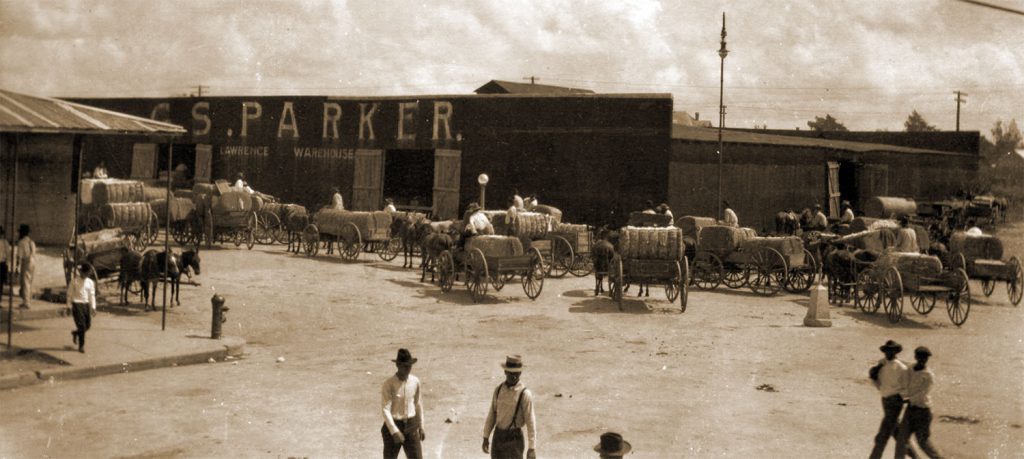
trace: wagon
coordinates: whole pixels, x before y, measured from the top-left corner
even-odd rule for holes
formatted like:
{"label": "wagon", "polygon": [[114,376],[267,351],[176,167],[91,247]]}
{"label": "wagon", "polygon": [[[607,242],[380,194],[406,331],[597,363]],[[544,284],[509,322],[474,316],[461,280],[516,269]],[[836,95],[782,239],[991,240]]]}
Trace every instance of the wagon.
{"label": "wagon", "polygon": [[362,251],[376,253],[383,261],[390,261],[397,257],[401,244],[396,235],[391,234],[392,215],[385,211],[366,212],[358,212],[324,208],[314,214],[310,223],[302,231],[302,247],[306,254],[312,257],[318,254],[322,244],[326,246],[330,254],[333,250],[333,243],[338,243],[340,256],[347,260],[355,260]]}
{"label": "wagon", "polygon": [[531,247],[524,251],[521,241],[517,238],[509,236],[475,236],[468,239],[464,248],[455,248],[443,251],[438,257],[437,264],[440,287],[445,294],[452,290],[455,282],[461,276],[475,303],[481,301],[487,293],[489,286],[498,291],[518,276],[524,292],[532,301],[540,295],[543,288],[545,273],[541,253],[537,248]]}
{"label": "wagon", "polygon": [[688,301],[688,289],[690,273],[689,264],[685,254],[685,244],[682,239],[682,232],[677,228],[650,228],[627,227],[620,230],[619,252],[614,255],[609,266],[608,276],[611,284],[611,296],[621,311],[625,286],[631,284],[648,285],[660,285],[664,287],[666,297],[671,303],[679,299],[681,311],[685,312]]}
{"label": "wagon", "polygon": [[995,289],[996,282],[1006,282],[1007,296],[1013,306],[1018,306],[1022,298],[1022,290],[1024,290],[1024,272],[1020,259],[1016,256],[1011,256],[1008,260],[1002,261],[1003,243],[993,235],[970,236],[961,232],[953,235],[950,239],[951,266],[955,269],[963,269],[970,279],[981,280],[982,292],[986,297],[991,296]]}
{"label": "wagon", "polygon": [[166,199],[157,199],[150,203],[156,217],[159,226],[163,226],[170,218],[170,233],[174,241],[179,244],[184,245],[197,243],[202,233],[202,220],[196,210],[195,202],[191,199],[183,197],[172,197],[170,206]]}
{"label": "wagon", "polygon": [[197,211],[201,217],[203,233],[209,247],[215,242],[223,242],[232,241],[237,248],[244,244],[250,251],[255,243],[255,235],[258,228],[258,218],[254,206],[253,197],[249,193],[233,191],[216,196],[206,194],[199,197],[196,202]]}
{"label": "wagon", "polygon": [[262,205],[258,212],[258,230],[256,234],[257,242],[262,244],[289,243],[290,234],[301,233],[308,224],[308,219],[292,218],[293,215],[309,215],[305,207],[295,204],[289,204],[274,202],[269,202]]}
{"label": "wagon", "polygon": [[936,257],[919,254],[903,254],[890,252],[882,255],[878,260],[859,271],[854,294],[856,306],[866,313],[873,313],[883,307],[890,323],[896,323],[903,319],[904,296],[910,296],[911,305],[919,314],[926,315],[931,312],[940,297],[944,299],[948,315],[952,323],[958,326],[962,325],[968,317],[971,305],[971,295],[967,273],[961,268],[950,270],[942,270],[941,261]]}
{"label": "wagon", "polygon": [[98,216],[100,223],[99,229],[110,229],[117,228],[121,229],[133,248],[140,251],[155,241],[158,233],[159,225],[157,218],[149,203],[143,202],[133,202],[131,203],[109,203],[98,207]]}
{"label": "wagon", "polygon": [[564,241],[564,247],[560,242],[555,248],[566,247],[557,259],[564,261],[555,265],[552,270],[552,276],[561,278],[567,272],[576,277],[584,277],[590,275],[594,268],[591,253],[594,237],[593,230],[586,225],[576,224],[558,223],[549,235],[551,239],[558,238],[559,242]]}
{"label": "wagon", "polygon": [[[73,271],[77,253],[78,262],[87,262],[93,269],[89,276],[96,280],[98,286],[100,281],[116,281],[121,271],[121,259],[125,248],[132,248],[132,239],[119,228],[114,228],[79,234],[77,240],[77,245],[72,239],[62,253],[65,281],[69,282]],[[136,282],[129,286],[129,292],[134,293],[141,293],[142,285]]]}
{"label": "wagon", "polygon": [[793,293],[805,292],[813,285],[818,271],[818,263],[813,255],[804,245],[800,238],[792,236],[780,237],[758,237],[753,229],[722,226],[709,226],[702,229],[698,248],[691,267],[693,284],[703,290],[711,290],[722,284],[734,289],[749,287],[754,293],[764,296],[773,296],[783,289]]}
{"label": "wagon", "polygon": [[563,277],[574,267],[574,250],[565,234],[552,234],[553,227],[556,223],[551,215],[537,212],[518,212],[516,221],[510,226],[504,222],[507,211],[484,211],[490,221],[497,235],[506,235],[518,237],[525,246],[536,249],[541,253],[545,276],[553,277]]}

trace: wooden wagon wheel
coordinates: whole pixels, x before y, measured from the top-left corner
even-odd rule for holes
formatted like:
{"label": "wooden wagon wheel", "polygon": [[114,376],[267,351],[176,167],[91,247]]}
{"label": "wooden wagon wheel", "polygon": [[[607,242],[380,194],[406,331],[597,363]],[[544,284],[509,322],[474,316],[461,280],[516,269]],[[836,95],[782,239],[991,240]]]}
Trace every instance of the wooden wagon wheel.
{"label": "wooden wagon wheel", "polygon": [[623,291],[624,285],[623,263],[620,255],[615,254],[613,257],[610,264],[608,276],[611,282],[611,297],[617,304],[620,311],[623,310]]}
{"label": "wooden wagon wheel", "polygon": [[785,287],[786,291],[793,293],[802,293],[807,291],[814,283],[818,265],[813,256],[807,249],[804,249],[804,265],[799,267],[794,268],[790,267],[789,273]]}
{"label": "wooden wagon wheel", "polygon": [[575,261],[575,255],[572,246],[565,238],[558,236],[551,237],[552,243],[551,266],[549,276],[556,278],[562,278],[571,271]]}
{"label": "wooden wagon wheel", "polygon": [[1024,290],[1024,270],[1018,257],[1014,256],[1008,260],[1008,265],[1012,267],[1012,277],[1006,282],[1007,286],[1007,294],[1010,301],[1014,306],[1018,306],[1020,304]]}
{"label": "wooden wagon wheel", "polygon": [[756,274],[750,279],[748,284],[751,290],[755,293],[764,296],[771,296],[777,294],[785,283],[788,277],[788,271],[786,262],[783,256],[779,252],[774,249],[765,247],[760,249],[753,254],[752,261],[754,268],[756,268]]}
{"label": "wooden wagon wheel", "polygon": [[91,232],[100,230],[104,228],[104,224],[100,216],[95,214],[89,215],[86,220],[86,232]]}
{"label": "wooden wagon wheel", "polygon": [[879,304],[876,300],[879,294],[879,289],[880,283],[875,277],[874,269],[869,268],[861,269],[857,272],[853,295],[854,299],[854,306],[860,309],[865,313],[872,314],[877,311]]}
{"label": "wooden wagon wheel", "polygon": [[510,280],[514,278],[514,274],[509,276],[510,273],[491,273],[490,283],[496,292],[500,292],[506,284],[506,283],[512,281]]}
{"label": "wooden wagon wheel", "polygon": [[922,315],[928,315],[933,309],[937,300],[935,294],[927,292],[919,292],[910,296],[910,302],[915,311]]}
{"label": "wooden wagon wheel", "polygon": [[996,282],[992,279],[988,278],[983,278],[985,279],[981,279],[982,292],[985,297],[990,297],[994,291]]}
{"label": "wooden wagon wheel", "polygon": [[345,260],[355,260],[359,255],[363,246],[363,241],[361,233],[355,224],[350,222],[345,224],[341,230],[338,241],[340,254]]}
{"label": "wooden wagon wheel", "polygon": [[721,259],[711,252],[704,251],[698,253],[695,257],[691,268],[693,285],[702,290],[712,290],[719,285],[724,274],[724,268]]}
{"label": "wooden wagon wheel", "polygon": [[397,257],[402,246],[402,240],[400,235],[393,235],[387,240],[381,242],[377,252],[379,258],[384,261],[392,261]]}
{"label": "wooden wagon wheel", "polygon": [[482,252],[478,249],[473,249],[468,254],[468,259],[466,265],[466,271],[469,291],[474,302],[480,302],[486,295],[490,277],[486,260]]}
{"label": "wooden wagon wheel", "polygon": [[535,248],[530,248],[530,265],[527,271],[520,277],[524,292],[531,300],[535,300],[540,294],[543,288],[545,273],[541,254],[539,250]]}
{"label": "wooden wagon wheel", "polygon": [[883,274],[879,294],[876,301],[884,305],[887,316],[890,323],[897,323],[903,318],[903,288],[902,279],[897,269],[891,266]]}
{"label": "wooden wagon wheel", "polygon": [[447,293],[451,291],[455,280],[456,270],[455,272],[454,260],[451,252],[445,249],[439,256],[436,262],[436,268],[439,274],[439,282],[442,292]]}
{"label": "wooden wagon wheel", "polygon": [[747,286],[750,278],[750,270],[749,266],[743,266],[741,267],[730,263],[729,267],[723,265],[721,280],[727,287],[734,289],[739,289]]}
{"label": "wooden wagon wheel", "polygon": [[301,239],[301,244],[306,255],[312,257],[318,254],[320,246],[320,234],[318,228],[315,224],[309,224],[302,230]]}
{"label": "wooden wagon wheel", "polygon": [[953,272],[957,269],[962,269],[966,270],[967,266],[965,257],[962,253],[958,253],[954,255],[950,268]]}
{"label": "wooden wagon wheel", "polygon": [[680,271],[681,275],[679,281],[679,295],[681,310],[681,312],[685,312],[687,307],[688,302],[689,282],[690,272],[688,258],[684,255],[682,262],[680,264]]}
{"label": "wooden wagon wheel", "polygon": [[150,218],[146,229],[147,239],[147,244],[154,244],[159,236],[159,231],[162,226],[154,210],[150,209]]}
{"label": "wooden wagon wheel", "polygon": [[966,321],[970,311],[971,303],[971,296],[969,284],[969,278],[965,270],[958,268],[955,272],[957,276],[953,291],[946,297],[946,303],[947,313],[952,323],[959,327]]}
{"label": "wooden wagon wheel", "polygon": [[276,242],[276,233],[280,230],[281,222],[279,217],[272,212],[263,212],[259,214],[258,227],[256,234],[256,241],[261,244],[266,245],[272,244]]}
{"label": "wooden wagon wheel", "polygon": [[589,253],[575,253],[573,260],[573,264],[569,271],[574,277],[585,277],[589,275],[593,272],[593,260]]}
{"label": "wooden wagon wheel", "polygon": [[256,233],[259,227],[259,219],[255,211],[253,211],[248,214],[246,221],[246,226],[243,232],[243,238],[248,250],[252,250],[256,242]]}
{"label": "wooden wagon wheel", "polygon": [[681,269],[677,260],[674,267],[674,272],[672,278],[666,281],[664,288],[666,297],[669,302],[673,302],[678,298],[679,292],[678,284],[682,276]]}
{"label": "wooden wagon wheel", "polygon": [[208,207],[204,212],[204,216],[202,226],[204,238],[205,237],[208,248],[212,248],[216,235],[212,212]]}

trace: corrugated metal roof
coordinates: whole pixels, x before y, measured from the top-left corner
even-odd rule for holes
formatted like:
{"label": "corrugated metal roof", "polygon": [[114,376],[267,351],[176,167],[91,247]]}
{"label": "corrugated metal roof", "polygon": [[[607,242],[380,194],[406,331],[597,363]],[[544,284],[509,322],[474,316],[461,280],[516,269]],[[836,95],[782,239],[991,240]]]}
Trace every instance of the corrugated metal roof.
{"label": "corrugated metal roof", "polygon": [[[725,128],[722,132],[723,142],[729,143],[790,146],[839,150],[858,152],[886,152],[951,155],[964,156],[968,153],[954,153],[935,150],[920,149],[890,145],[859,142],[843,141],[817,138],[785,136],[754,133],[743,131],[732,131]],[[691,127],[674,124],[672,128],[672,139],[706,142],[718,142],[718,130],[714,128]]]}
{"label": "corrugated metal roof", "polygon": [[0,132],[60,133],[146,135],[177,136],[187,132],[180,126],[115,112],[57,99],[31,96],[12,92],[0,89]]}
{"label": "corrugated metal roof", "polygon": [[558,86],[529,83],[522,83],[497,80],[492,80],[474,91],[476,94],[492,94],[496,93],[517,94],[594,94],[594,91],[588,89],[574,88]]}

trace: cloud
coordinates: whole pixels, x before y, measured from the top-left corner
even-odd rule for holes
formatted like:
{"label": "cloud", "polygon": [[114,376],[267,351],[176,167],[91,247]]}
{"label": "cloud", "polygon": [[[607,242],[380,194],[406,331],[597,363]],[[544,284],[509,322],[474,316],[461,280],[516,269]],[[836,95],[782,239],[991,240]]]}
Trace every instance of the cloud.
{"label": "cloud", "polygon": [[952,129],[952,91],[962,90],[970,94],[962,113],[965,126],[986,131],[997,118],[1023,118],[1024,94],[1024,29],[1013,15],[956,2],[832,1],[828,2],[612,1],[374,1],[172,1],[148,2],[8,0],[0,3],[0,87],[33,94],[64,96],[163,96],[190,93],[201,83],[209,94],[299,94],[374,95],[467,93],[491,79],[517,80],[536,75],[545,83],[589,88],[604,92],[672,92],[677,110],[717,114],[721,13],[727,11],[729,55],[725,63],[725,98],[728,126],[747,126],[767,122],[769,127],[790,128],[829,112],[854,129],[898,129],[913,108],[942,129]]}

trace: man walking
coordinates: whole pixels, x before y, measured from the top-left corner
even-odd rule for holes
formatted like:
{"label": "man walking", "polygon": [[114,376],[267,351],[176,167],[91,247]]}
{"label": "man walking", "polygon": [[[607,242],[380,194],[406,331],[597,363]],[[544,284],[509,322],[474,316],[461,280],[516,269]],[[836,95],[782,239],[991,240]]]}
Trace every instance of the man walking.
{"label": "man walking", "polygon": [[84,349],[86,332],[91,328],[91,317],[96,314],[96,304],[95,283],[88,275],[90,271],[89,265],[81,262],[73,271],[69,284],[67,294],[67,304],[71,308],[76,330],[71,332],[74,343],[78,345],[78,352],[85,353]]}
{"label": "man walking", "polygon": [[921,346],[915,349],[915,359],[917,363],[909,373],[907,389],[907,399],[909,403],[898,433],[896,448],[896,458],[903,458],[909,448],[909,437],[914,433],[919,448],[930,458],[940,458],[941,454],[930,440],[930,426],[932,419],[929,394],[934,381],[934,374],[926,366],[932,353],[927,347]]}
{"label": "man walking", "polygon": [[[885,356],[870,372],[873,380],[881,395],[884,416],[875,439],[874,447],[870,455],[871,459],[880,459],[890,437],[897,438],[899,419],[903,404],[903,395],[906,391],[907,371],[906,365],[895,357],[902,351],[902,346],[893,340],[889,340],[879,348]],[[910,457],[917,457],[912,453]]]}
{"label": "man walking", "polygon": [[403,448],[408,459],[422,459],[421,442],[426,439],[423,427],[423,408],[421,396],[421,384],[418,378],[411,374],[412,365],[417,361],[406,348],[400,348],[394,360],[397,368],[396,373],[385,381],[382,387],[382,408],[384,423],[381,430],[384,447],[383,454],[384,459],[395,459]]}
{"label": "man walking", "polygon": [[20,308],[25,309],[29,309],[32,296],[32,285],[34,277],[35,265],[36,244],[29,236],[31,231],[29,225],[25,224],[21,224],[19,228],[19,239],[16,246],[16,251],[15,270],[20,272],[19,281],[21,301]]}
{"label": "man walking", "polygon": [[[491,459],[522,459],[525,445],[528,459],[535,459],[536,425],[532,394],[519,380],[524,366],[521,355],[509,355],[502,365],[507,379],[495,389],[490,409],[485,424],[482,447],[484,453],[490,453]],[[528,432],[524,446],[523,427]],[[493,446],[489,441],[493,430]]]}

